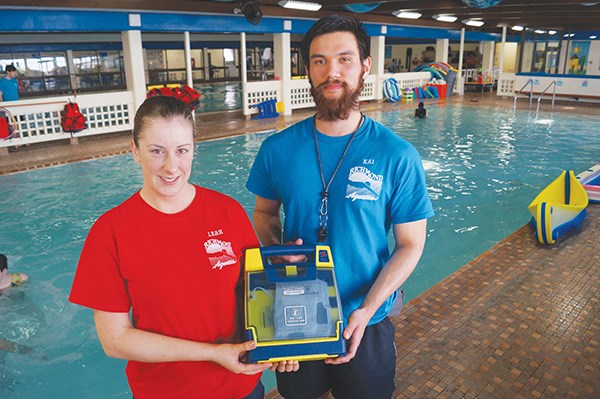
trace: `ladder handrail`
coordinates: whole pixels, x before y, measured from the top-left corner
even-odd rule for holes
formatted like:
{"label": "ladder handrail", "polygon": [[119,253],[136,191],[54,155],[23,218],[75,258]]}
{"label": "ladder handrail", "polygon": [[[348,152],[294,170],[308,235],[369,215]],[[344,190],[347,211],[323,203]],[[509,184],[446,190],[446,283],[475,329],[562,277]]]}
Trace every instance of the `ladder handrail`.
{"label": "ladder handrail", "polygon": [[537,119],[539,111],[540,103],[542,97],[545,92],[553,85],[554,85],[554,87],[552,99],[552,109],[554,108],[556,85],[557,81],[555,80],[554,80],[541,92],[539,96],[537,101],[536,116],[535,118]]}
{"label": "ladder handrail", "polygon": [[524,90],[527,85],[531,84],[531,88],[530,90],[529,97],[530,109],[532,104],[533,84],[533,79],[528,79],[527,81],[520,90],[516,91],[515,94],[514,100],[513,111],[517,110],[516,109],[516,103],[518,95]]}

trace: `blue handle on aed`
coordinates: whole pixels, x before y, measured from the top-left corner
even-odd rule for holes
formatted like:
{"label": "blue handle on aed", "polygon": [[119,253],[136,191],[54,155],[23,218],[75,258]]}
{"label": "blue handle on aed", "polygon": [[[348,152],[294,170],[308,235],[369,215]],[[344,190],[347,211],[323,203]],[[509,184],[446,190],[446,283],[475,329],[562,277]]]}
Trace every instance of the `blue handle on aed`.
{"label": "blue handle on aed", "polygon": [[[299,255],[303,255],[310,259],[311,254],[314,259],[315,250],[315,246],[311,245],[277,245],[279,246],[262,247],[260,250],[263,261],[263,265],[268,281],[273,282],[286,282],[312,280],[316,279],[317,271],[314,261],[310,262],[282,263],[270,263],[267,258],[275,257]],[[292,271],[295,273],[288,273]]]}

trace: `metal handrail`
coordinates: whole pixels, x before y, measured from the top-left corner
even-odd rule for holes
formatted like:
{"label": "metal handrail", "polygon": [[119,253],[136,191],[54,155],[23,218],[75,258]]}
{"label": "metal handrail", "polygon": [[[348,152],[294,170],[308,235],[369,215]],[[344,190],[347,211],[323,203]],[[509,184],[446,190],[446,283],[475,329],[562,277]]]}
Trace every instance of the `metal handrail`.
{"label": "metal handrail", "polygon": [[537,103],[536,114],[535,119],[539,118],[538,117],[540,102],[543,95],[553,84],[554,86],[554,87],[552,99],[552,111],[554,107],[555,98],[556,86],[557,81],[555,80],[554,80],[541,92],[539,97],[538,98]]}
{"label": "metal handrail", "polygon": [[516,109],[516,103],[518,96],[523,90],[527,85],[531,84],[531,88],[530,90],[529,97],[530,109],[532,105],[533,84],[533,79],[528,79],[528,80],[523,86],[521,89],[515,92],[514,103],[513,107],[513,111],[517,110]]}

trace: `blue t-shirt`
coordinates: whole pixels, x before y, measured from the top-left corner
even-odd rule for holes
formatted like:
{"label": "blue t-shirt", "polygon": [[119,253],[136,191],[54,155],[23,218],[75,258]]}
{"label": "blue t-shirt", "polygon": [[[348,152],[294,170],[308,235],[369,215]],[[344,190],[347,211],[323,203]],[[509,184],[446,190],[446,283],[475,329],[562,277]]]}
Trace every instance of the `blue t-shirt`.
{"label": "blue t-shirt", "polygon": [[[392,224],[400,224],[424,219],[433,216],[433,209],[426,188],[424,171],[419,154],[412,145],[370,118],[366,118],[358,131],[329,189],[327,237],[326,244],[331,247],[339,293],[341,297],[345,324],[350,313],[358,308],[390,255],[387,238]],[[272,200],[281,199],[284,213],[284,242],[302,238],[305,244],[317,244],[321,195],[324,190],[320,175],[314,138],[313,118],[309,118],[267,138],[262,145],[252,168],[246,185],[247,189],[258,196]],[[317,132],[325,183],[329,181],[351,136],[331,137]],[[394,293],[377,311],[369,323],[374,324],[382,320],[393,306],[398,293]]]}
{"label": "blue t-shirt", "polygon": [[2,78],[0,81],[0,92],[2,92],[2,101],[14,101],[19,100],[18,83],[17,79],[10,79]]}

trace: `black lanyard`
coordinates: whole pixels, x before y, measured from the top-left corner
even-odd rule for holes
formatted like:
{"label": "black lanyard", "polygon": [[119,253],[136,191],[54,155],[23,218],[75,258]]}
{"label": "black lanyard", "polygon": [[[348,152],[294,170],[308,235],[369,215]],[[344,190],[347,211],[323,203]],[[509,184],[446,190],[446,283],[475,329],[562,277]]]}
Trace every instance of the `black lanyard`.
{"label": "black lanyard", "polygon": [[320,152],[317,138],[316,119],[316,115],[313,120],[313,130],[319,168],[321,181],[322,181],[323,191],[321,195],[321,203],[319,211],[319,226],[317,238],[318,242],[325,242],[327,233],[328,209],[328,198],[329,188],[337,173],[346,155],[357,132],[362,125],[364,120],[364,116],[361,112],[361,118],[356,128],[352,133],[349,141],[332,175],[327,184],[325,182]]}

